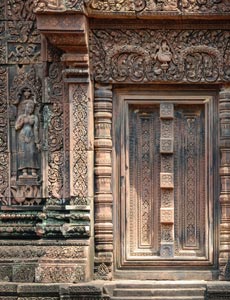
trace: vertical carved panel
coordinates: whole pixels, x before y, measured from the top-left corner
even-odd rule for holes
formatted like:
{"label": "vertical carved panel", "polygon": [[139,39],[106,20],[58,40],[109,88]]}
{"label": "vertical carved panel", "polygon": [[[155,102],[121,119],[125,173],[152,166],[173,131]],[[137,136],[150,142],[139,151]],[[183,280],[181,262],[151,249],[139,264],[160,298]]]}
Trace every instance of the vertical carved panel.
{"label": "vertical carved panel", "polygon": [[221,188],[220,199],[221,213],[220,228],[220,252],[219,257],[220,277],[219,275],[220,280],[230,280],[230,267],[229,269],[230,261],[230,88],[226,87],[221,90],[219,98],[220,122],[220,156],[221,154],[220,171]]}
{"label": "vertical carved panel", "polygon": [[[135,106],[131,106],[129,113],[129,165],[130,193],[129,204],[127,204],[128,209],[126,213],[128,228],[128,234],[126,242],[130,241],[130,250],[128,255],[133,256],[151,255],[157,254],[158,244],[158,225],[159,185],[158,173],[159,167],[159,155],[157,151],[159,144],[158,129],[159,131],[159,113],[157,107],[153,107],[150,109],[139,109]],[[154,139],[155,143],[151,143]]]}
{"label": "vertical carved panel", "polygon": [[71,196],[76,198],[71,200],[75,204],[79,204],[83,205],[88,203],[88,157],[87,153],[88,147],[88,107],[87,86],[81,85],[77,85],[74,89],[73,93],[72,108],[73,121],[72,128],[72,150],[73,152],[72,157],[73,161],[71,162],[72,166],[72,187]]}
{"label": "vertical carved panel", "polygon": [[112,93],[110,85],[97,85],[95,92],[94,110],[95,124],[95,139],[94,143],[95,151],[95,223],[95,279],[111,279],[112,263],[113,255],[112,257],[113,249],[113,234],[112,211],[112,184],[111,180],[112,170],[112,134],[111,130],[112,122]]}
{"label": "vertical carved panel", "polygon": [[64,165],[64,145],[63,141],[64,137],[63,114],[63,87],[61,73],[62,67],[60,63],[52,63],[49,68],[48,87],[49,87],[48,100],[47,102],[51,104],[50,108],[50,112],[48,130],[48,175],[47,173],[48,181],[48,203],[52,204],[59,203],[63,197]]}
{"label": "vertical carved panel", "polygon": [[176,201],[177,209],[176,214],[178,219],[176,232],[177,250],[177,255],[187,254],[188,255],[193,255],[189,251],[195,251],[199,257],[205,254],[204,246],[205,236],[205,222],[206,218],[205,205],[207,197],[205,186],[205,143],[204,110],[204,106],[194,106],[190,108],[180,107],[177,110],[177,114],[176,133],[178,137],[176,144],[177,155],[176,162],[176,172],[178,172],[176,176],[176,184],[178,185],[178,189]]}
{"label": "vertical carved panel", "polygon": [[12,197],[11,204],[18,205],[26,204],[27,205],[39,204],[42,198],[41,187],[42,178],[41,157],[42,146],[41,141],[42,122],[40,114],[41,108],[41,83],[35,68],[31,67],[27,68],[18,69],[13,81],[10,92],[10,107],[11,111],[10,126],[10,134],[11,140],[10,144],[11,158],[11,193]]}
{"label": "vertical carved panel", "polygon": [[1,205],[10,203],[10,195],[8,177],[10,176],[8,175],[9,169],[8,171],[9,166],[8,137],[8,124],[7,115],[8,117],[7,110],[7,69],[4,67],[0,67],[0,100],[1,98],[0,105],[0,201]]}

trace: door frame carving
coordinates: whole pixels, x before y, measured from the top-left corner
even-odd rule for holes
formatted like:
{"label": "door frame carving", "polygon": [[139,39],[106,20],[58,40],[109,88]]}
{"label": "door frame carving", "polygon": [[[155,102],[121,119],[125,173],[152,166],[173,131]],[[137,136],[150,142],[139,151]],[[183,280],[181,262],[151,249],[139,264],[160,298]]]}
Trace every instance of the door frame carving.
{"label": "door frame carving", "polygon": [[[114,210],[113,208],[114,242],[114,272],[115,278],[126,278],[126,270],[130,279],[139,279],[141,269],[142,271],[141,279],[158,279],[160,275],[164,279],[185,279],[189,278],[210,280],[216,278],[217,274],[218,232],[218,212],[216,208],[218,204],[218,175],[218,153],[217,149],[218,145],[218,126],[214,126],[218,120],[218,88],[204,88],[193,86],[174,85],[166,86],[162,85],[156,87],[152,86],[143,87],[115,88],[113,95],[113,194]],[[121,162],[117,153],[119,148],[118,144],[122,145],[125,138],[120,131],[119,124],[125,122],[124,118],[127,111],[128,102],[144,104],[149,103],[153,104],[153,100],[157,101],[164,100],[166,96],[169,101],[179,102],[185,99],[185,103],[194,103],[209,102],[210,105],[208,109],[211,120],[209,126],[210,135],[209,140],[209,147],[213,144],[213,153],[211,154],[209,165],[213,163],[210,167],[209,182],[211,189],[208,202],[209,239],[209,252],[206,259],[197,259],[196,263],[187,259],[186,263],[183,259],[175,261],[169,259],[163,260],[157,258],[153,261],[146,259],[146,262],[138,263],[127,260],[124,248],[125,237],[124,228],[124,220],[122,226],[119,221],[124,215],[125,192],[124,177],[126,165],[124,159]],[[186,272],[181,269],[186,264]],[[120,194],[122,198],[120,201],[119,196]]]}

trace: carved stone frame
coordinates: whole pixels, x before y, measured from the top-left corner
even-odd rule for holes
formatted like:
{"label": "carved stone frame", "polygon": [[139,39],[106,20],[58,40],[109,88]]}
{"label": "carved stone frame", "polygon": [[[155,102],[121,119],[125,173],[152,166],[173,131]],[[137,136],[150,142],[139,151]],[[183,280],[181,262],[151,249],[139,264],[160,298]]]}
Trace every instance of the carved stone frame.
{"label": "carved stone frame", "polygon": [[[217,262],[218,244],[218,231],[213,229],[218,227],[218,211],[214,211],[218,204],[218,185],[213,184],[218,181],[218,143],[218,127],[213,125],[218,123],[218,87],[206,87],[175,85],[166,86],[162,85],[155,86],[118,87],[114,86],[113,101],[113,197],[114,206],[113,210],[114,246],[114,277],[121,279],[166,279],[171,280],[182,279],[191,279],[212,280],[217,278],[218,274]],[[210,156],[206,158],[207,162],[207,172],[209,191],[207,191],[207,222],[209,223],[206,230],[209,231],[208,245],[209,249],[206,259],[195,261],[194,256],[186,260],[186,270],[180,269],[185,263],[178,258],[161,260],[157,257],[146,257],[138,263],[133,261],[132,258],[128,259],[125,248],[126,240],[125,235],[127,230],[125,224],[127,221],[125,216],[125,212],[127,188],[125,183],[128,164],[126,160],[128,150],[125,145],[128,139],[124,136],[127,129],[128,108],[130,104],[141,106],[145,104],[154,105],[163,101],[180,104],[180,103],[192,105],[192,104],[199,103],[206,106],[206,123],[208,132],[206,148],[210,149],[209,154]]]}

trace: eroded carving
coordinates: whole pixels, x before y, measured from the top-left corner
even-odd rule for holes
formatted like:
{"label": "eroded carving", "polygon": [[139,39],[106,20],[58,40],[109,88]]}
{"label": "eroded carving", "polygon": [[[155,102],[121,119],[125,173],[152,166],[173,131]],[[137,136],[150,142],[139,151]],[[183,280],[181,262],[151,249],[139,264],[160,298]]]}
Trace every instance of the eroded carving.
{"label": "eroded carving", "polygon": [[26,0],[22,2],[21,0],[7,0],[7,10],[8,18],[11,19],[16,20],[33,21],[35,20],[35,16],[33,13],[34,1],[32,0]]}
{"label": "eroded carving", "polygon": [[36,276],[37,282],[50,283],[48,282],[58,283],[62,282],[69,283],[75,283],[80,282],[85,280],[85,266],[81,265],[62,265],[55,266],[53,265],[42,265],[37,268],[36,272]]}
{"label": "eroded carving", "polygon": [[82,11],[83,9],[84,0],[51,0],[53,1],[47,0],[35,0],[34,3],[34,10],[35,12],[52,11],[57,11],[76,10]]}

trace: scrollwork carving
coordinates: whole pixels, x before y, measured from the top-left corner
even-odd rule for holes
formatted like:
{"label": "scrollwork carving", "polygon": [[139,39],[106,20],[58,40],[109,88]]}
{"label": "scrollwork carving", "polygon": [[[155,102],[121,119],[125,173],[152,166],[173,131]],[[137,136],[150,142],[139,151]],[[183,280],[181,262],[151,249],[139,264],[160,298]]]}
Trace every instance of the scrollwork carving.
{"label": "scrollwork carving", "polygon": [[97,0],[87,1],[89,11],[97,12],[101,13],[105,12],[110,13],[122,13],[129,14],[130,12],[139,13],[141,14],[146,12],[154,14],[158,12],[169,12],[188,14],[222,13],[230,11],[230,5],[228,0],[179,0],[117,0],[113,1],[107,0],[103,0],[95,1]]}
{"label": "scrollwork carving", "polygon": [[78,204],[87,204],[87,194],[88,190],[87,177],[88,172],[87,159],[88,130],[88,102],[87,91],[86,86],[78,85],[75,90],[73,94],[73,143],[74,147],[73,152],[73,192],[76,199],[71,201]]}
{"label": "scrollwork carving", "polygon": [[18,20],[30,21],[34,21],[35,20],[35,16],[33,13],[34,1],[32,0],[27,0],[23,1],[19,0],[7,0],[8,8],[7,12],[8,14],[9,19]]}
{"label": "scrollwork carving", "polygon": [[134,82],[157,81],[180,82],[189,82],[194,83],[205,82],[209,83],[229,81],[230,71],[230,55],[228,50],[230,35],[230,31],[200,30],[170,30],[166,31],[156,30],[119,30],[110,30],[93,30],[91,36],[91,55],[93,63],[95,79],[99,82],[107,82],[112,79],[115,82],[122,82],[129,81]]}
{"label": "scrollwork carving", "polygon": [[51,64],[49,69],[48,80],[49,90],[48,101],[51,105],[49,108],[47,124],[46,129],[47,130],[48,142],[46,142],[48,151],[48,183],[49,203],[55,203],[60,201],[63,197],[63,190],[64,162],[64,151],[63,147],[64,143],[63,116],[63,105],[62,101],[63,91],[61,72],[62,65],[57,62]]}

